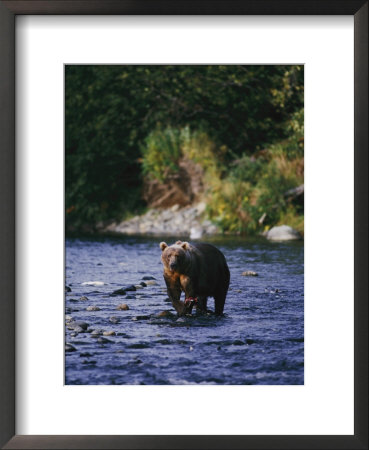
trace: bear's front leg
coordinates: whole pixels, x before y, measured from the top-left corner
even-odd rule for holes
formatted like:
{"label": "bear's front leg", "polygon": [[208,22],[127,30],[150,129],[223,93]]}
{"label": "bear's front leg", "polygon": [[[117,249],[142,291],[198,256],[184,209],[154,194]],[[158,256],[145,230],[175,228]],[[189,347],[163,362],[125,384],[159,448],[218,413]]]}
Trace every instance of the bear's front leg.
{"label": "bear's front leg", "polygon": [[166,283],[167,287],[167,292],[173,306],[177,312],[179,316],[185,315],[187,313],[187,309],[184,303],[180,301],[181,289],[179,277],[174,280],[172,275],[167,275],[164,271],[164,279]]}
{"label": "bear's front leg", "polygon": [[185,301],[186,313],[192,314],[191,313],[194,305],[197,301],[195,287],[189,276],[184,275],[180,275],[180,283],[183,290],[185,294]]}

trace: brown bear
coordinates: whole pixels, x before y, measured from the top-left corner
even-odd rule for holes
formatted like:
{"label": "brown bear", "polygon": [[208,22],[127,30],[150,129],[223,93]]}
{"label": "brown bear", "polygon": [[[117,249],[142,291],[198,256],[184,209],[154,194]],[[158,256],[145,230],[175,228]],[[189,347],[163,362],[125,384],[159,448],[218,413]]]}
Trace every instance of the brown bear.
{"label": "brown bear", "polygon": [[[195,304],[198,311],[207,311],[207,297],[214,297],[215,303],[215,315],[222,315],[230,280],[230,272],[224,256],[221,251],[212,245],[205,243],[192,243],[178,241],[169,247],[164,241],[159,244],[162,251],[161,259],[164,266],[164,277],[167,287],[168,294],[173,306],[179,315],[183,315],[191,312]],[[181,303],[180,298],[182,290],[185,294],[185,301]]]}

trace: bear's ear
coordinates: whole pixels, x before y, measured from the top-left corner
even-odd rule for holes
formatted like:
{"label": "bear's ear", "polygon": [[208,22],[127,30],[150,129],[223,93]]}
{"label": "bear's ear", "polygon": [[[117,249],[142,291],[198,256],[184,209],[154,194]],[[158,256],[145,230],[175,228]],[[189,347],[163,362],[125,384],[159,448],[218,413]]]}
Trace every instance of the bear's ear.
{"label": "bear's ear", "polygon": [[184,250],[188,250],[190,247],[190,246],[188,242],[183,242],[182,244],[181,242],[181,246]]}
{"label": "bear's ear", "polygon": [[164,251],[168,246],[165,242],[161,242],[160,245],[161,250]]}
{"label": "bear's ear", "polygon": [[182,241],[178,240],[175,244],[176,245],[182,245]]}

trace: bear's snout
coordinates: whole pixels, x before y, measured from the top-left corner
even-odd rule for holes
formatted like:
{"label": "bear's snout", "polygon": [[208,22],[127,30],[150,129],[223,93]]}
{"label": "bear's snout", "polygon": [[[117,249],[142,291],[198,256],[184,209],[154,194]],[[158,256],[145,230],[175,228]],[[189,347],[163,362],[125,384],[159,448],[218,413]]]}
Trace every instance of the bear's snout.
{"label": "bear's snout", "polygon": [[171,261],[169,265],[169,267],[171,270],[175,270],[177,267],[178,266],[176,261]]}

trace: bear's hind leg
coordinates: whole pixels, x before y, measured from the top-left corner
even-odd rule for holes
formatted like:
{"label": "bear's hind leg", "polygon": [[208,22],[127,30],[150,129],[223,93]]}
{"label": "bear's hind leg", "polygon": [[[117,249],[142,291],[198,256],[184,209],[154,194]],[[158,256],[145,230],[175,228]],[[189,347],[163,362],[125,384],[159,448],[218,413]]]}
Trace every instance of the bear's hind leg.
{"label": "bear's hind leg", "polygon": [[207,297],[205,296],[200,296],[199,295],[197,304],[196,309],[197,312],[206,312],[207,310]]}
{"label": "bear's hind leg", "polygon": [[215,305],[215,315],[222,315],[230,281],[230,274],[229,269],[226,263],[225,264],[221,271],[222,276],[219,276],[219,281],[216,290],[216,294],[214,295]]}
{"label": "bear's hind leg", "polygon": [[224,306],[226,297],[226,291],[225,293],[217,294],[218,295],[214,296],[215,306],[215,314],[218,315],[222,315],[223,313]]}

